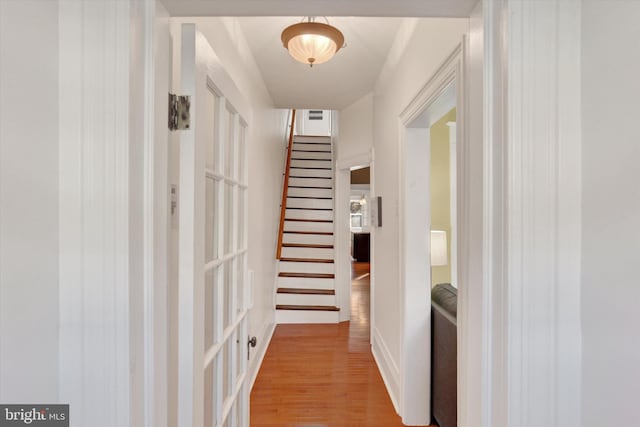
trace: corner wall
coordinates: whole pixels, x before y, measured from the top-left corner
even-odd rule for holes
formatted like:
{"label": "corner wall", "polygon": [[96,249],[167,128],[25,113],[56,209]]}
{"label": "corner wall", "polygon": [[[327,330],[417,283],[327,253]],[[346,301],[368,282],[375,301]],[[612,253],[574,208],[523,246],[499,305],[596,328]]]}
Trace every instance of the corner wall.
{"label": "corner wall", "polygon": [[603,423],[624,427],[640,426],[640,413],[637,409],[637,398],[640,394],[640,333],[638,327],[640,323],[640,290],[638,268],[640,261],[640,129],[637,122],[640,109],[640,51],[639,47],[640,31],[637,20],[640,15],[640,3],[632,0],[612,2],[593,0],[584,0],[582,4],[582,64],[583,164],[582,281],[582,396],[582,427],[595,427]]}
{"label": "corner wall", "polygon": [[399,117],[404,109],[461,41],[463,34],[468,31],[469,19],[446,19],[428,18],[424,19],[408,19],[404,21],[374,90],[373,109],[373,136],[376,167],[373,176],[376,196],[382,196],[383,226],[373,230],[376,249],[372,260],[376,291],[373,310],[375,314],[375,328],[372,339],[373,349],[392,398],[396,404],[400,394],[400,379],[402,312],[400,285],[399,246],[400,224],[398,198],[400,188],[399,177],[400,122]]}

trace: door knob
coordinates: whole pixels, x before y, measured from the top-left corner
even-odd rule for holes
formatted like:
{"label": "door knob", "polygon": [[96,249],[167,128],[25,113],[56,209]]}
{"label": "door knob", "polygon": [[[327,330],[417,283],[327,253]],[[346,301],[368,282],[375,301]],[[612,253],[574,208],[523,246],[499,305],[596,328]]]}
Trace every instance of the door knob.
{"label": "door knob", "polygon": [[257,340],[255,336],[251,337],[249,337],[247,347],[247,360],[250,360],[250,347],[254,347],[255,348],[257,344]]}

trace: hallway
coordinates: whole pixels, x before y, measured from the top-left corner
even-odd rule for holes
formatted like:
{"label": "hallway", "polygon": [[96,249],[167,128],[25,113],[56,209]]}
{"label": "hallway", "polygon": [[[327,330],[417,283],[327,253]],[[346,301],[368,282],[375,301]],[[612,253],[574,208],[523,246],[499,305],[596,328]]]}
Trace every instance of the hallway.
{"label": "hallway", "polygon": [[392,404],[371,352],[369,342],[369,263],[354,263],[352,270],[352,280],[351,321],[338,324],[292,325],[278,325],[251,394],[251,426],[371,426],[390,427],[403,425]]}

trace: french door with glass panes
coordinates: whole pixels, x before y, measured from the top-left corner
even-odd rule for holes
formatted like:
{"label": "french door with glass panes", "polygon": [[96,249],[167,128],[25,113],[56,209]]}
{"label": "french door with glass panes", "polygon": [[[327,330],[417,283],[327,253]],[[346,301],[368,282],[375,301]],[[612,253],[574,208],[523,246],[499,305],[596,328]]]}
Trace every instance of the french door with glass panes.
{"label": "french door with glass panes", "polygon": [[247,200],[246,139],[247,132],[246,105],[230,76],[226,73],[207,41],[192,24],[183,24],[181,38],[181,93],[190,96],[191,112],[190,129],[180,131],[179,252],[179,351],[178,412],[179,427],[248,427],[249,410],[247,372]]}

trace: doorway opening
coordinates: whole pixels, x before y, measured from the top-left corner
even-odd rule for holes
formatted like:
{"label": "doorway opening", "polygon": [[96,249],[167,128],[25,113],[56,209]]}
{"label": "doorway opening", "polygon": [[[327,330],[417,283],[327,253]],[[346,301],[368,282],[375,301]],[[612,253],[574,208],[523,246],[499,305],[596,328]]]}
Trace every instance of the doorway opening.
{"label": "doorway opening", "polygon": [[[356,158],[349,158],[344,161],[344,163],[350,163],[348,167],[354,165],[365,165],[370,164],[373,169],[373,152],[366,155],[361,155]],[[407,343],[410,339],[407,333],[407,328],[403,326],[403,335],[405,335],[402,339],[401,345],[402,349],[398,355],[398,359],[404,356],[410,352],[406,350],[409,346],[408,347]],[[400,379],[400,376],[409,374],[413,370],[409,369],[405,369],[405,365],[409,365],[409,363],[405,363],[405,361],[398,360],[398,366],[402,367],[403,372],[398,371],[398,375],[393,379]],[[406,408],[410,406],[414,406],[421,405],[423,402],[417,403],[414,405],[410,402],[401,402],[402,406],[401,408],[396,402],[394,402],[399,411],[403,413],[407,412]],[[350,279],[348,283],[347,281],[349,292],[349,298],[346,302],[347,306],[351,308],[354,307],[350,304],[352,299],[351,293],[354,290]],[[407,398],[417,402],[420,398],[413,398],[411,393],[407,393],[405,388],[401,393],[397,394],[401,396],[406,396]],[[344,307],[343,303],[345,299],[342,299],[343,293],[342,289],[339,290],[336,290],[336,297],[340,298],[341,305],[339,306]],[[376,288],[371,278],[370,291],[370,302],[373,302],[374,295],[372,291]],[[375,317],[373,312],[369,312],[370,318],[371,330],[375,326],[373,325]],[[373,241],[371,241],[372,244],[369,249],[369,260],[374,259],[371,252],[375,246]],[[386,206],[389,211],[397,214],[396,206]],[[354,279],[368,273],[365,271],[355,275]],[[352,239],[347,238],[343,240],[347,246]],[[345,223],[349,217],[349,224],[351,224],[351,215],[348,216],[350,217],[344,216]],[[351,230],[347,227],[346,229],[348,236],[352,234]],[[344,203],[344,209],[346,210],[350,206],[348,203]],[[336,177],[336,186],[338,186],[340,179]],[[349,279],[351,275],[351,271],[347,270],[348,277]],[[334,214],[337,216],[339,211],[337,209]],[[345,264],[349,261],[345,256]],[[338,233],[336,233],[336,242],[338,239]],[[406,383],[410,383],[410,379],[407,379]],[[365,162],[360,161],[365,157]],[[348,250],[347,254],[350,254],[352,252]],[[398,384],[402,381],[396,381],[396,384]],[[372,336],[373,338],[373,334],[370,334],[370,340]],[[342,163],[337,168],[344,165]],[[371,236],[372,240],[376,236]],[[348,170],[349,175],[350,174],[351,170]],[[385,310],[380,310],[381,313]],[[371,192],[372,195],[376,193]],[[355,223],[358,221],[354,219]],[[341,227],[343,225],[337,224]],[[336,278],[339,276],[336,274]],[[369,265],[370,270],[371,265]],[[369,305],[371,310],[371,305]],[[421,261],[424,262],[424,259]],[[405,300],[408,301],[408,298]],[[338,201],[336,198],[336,202]],[[426,234],[424,237],[426,238]],[[401,353],[405,353],[404,355]],[[399,290],[402,291],[402,289]]]}
{"label": "doorway opening", "polygon": [[360,326],[370,326],[371,299],[370,276],[371,269],[370,220],[370,207],[371,191],[370,166],[350,170],[349,214],[350,244],[351,277],[350,302],[351,313],[350,321]]}

